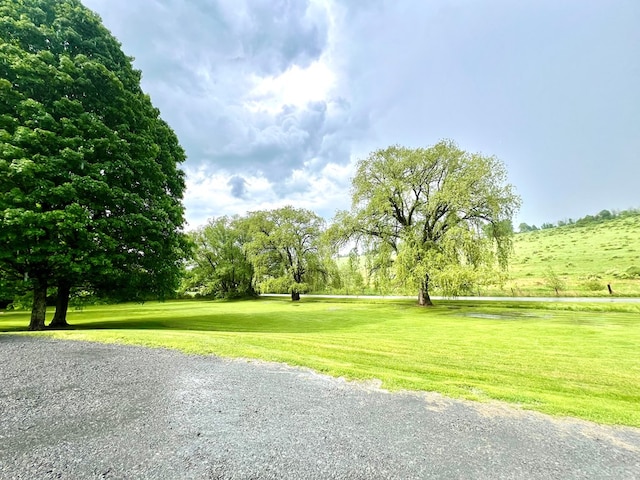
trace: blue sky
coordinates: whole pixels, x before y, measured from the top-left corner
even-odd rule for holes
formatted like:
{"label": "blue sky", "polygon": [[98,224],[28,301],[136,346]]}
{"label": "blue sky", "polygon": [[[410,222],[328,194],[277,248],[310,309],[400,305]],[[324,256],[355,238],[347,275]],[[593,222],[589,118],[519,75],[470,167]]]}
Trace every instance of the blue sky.
{"label": "blue sky", "polygon": [[143,74],[143,87],[178,136],[189,158],[182,168],[187,172],[186,215],[192,229],[214,217],[289,204],[314,210],[329,219],[337,209],[350,208],[350,179],[354,163],[374,150],[398,143],[410,147],[427,147],[444,138],[454,139],[462,149],[499,157],[507,166],[510,178],[524,202],[515,223],[539,224],[597,213],[603,209],[640,207],[640,3],[636,0],[450,0],[446,1],[228,0],[82,0],[85,5],[98,13]]}

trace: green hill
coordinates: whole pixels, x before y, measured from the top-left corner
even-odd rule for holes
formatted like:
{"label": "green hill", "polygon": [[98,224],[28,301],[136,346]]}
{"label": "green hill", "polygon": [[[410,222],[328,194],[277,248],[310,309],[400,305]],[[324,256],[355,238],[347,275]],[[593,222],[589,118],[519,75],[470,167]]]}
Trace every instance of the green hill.
{"label": "green hill", "polygon": [[510,264],[510,280],[501,291],[489,292],[511,295],[555,295],[558,286],[558,294],[564,296],[609,296],[607,285],[611,285],[615,296],[640,296],[640,213],[630,212],[608,219],[590,221],[516,234],[514,245],[514,255]]}

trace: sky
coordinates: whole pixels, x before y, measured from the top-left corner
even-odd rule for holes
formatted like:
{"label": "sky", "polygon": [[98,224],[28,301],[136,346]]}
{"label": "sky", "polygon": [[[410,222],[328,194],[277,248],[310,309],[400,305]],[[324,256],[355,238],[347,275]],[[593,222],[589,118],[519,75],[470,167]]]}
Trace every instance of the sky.
{"label": "sky", "polygon": [[539,224],[594,214],[604,209],[617,210],[640,207],[640,4],[637,0],[189,0],[81,0],[98,14],[143,75],[142,87],[176,133],[187,154],[185,204],[188,229],[198,228],[212,218],[289,205],[310,209],[330,220],[336,211],[350,209],[350,182],[355,163],[375,150],[397,144],[412,148],[429,146],[448,138],[467,151],[496,157],[504,162],[523,204],[513,224]]}

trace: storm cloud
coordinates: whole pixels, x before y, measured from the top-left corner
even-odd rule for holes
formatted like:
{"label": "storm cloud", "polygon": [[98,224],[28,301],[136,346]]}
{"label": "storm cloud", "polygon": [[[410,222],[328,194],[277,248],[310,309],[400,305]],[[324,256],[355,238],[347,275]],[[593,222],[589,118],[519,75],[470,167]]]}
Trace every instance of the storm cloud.
{"label": "storm cloud", "polygon": [[244,178],[238,175],[233,175],[226,184],[230,187],[231,194],[233,197],[241,199],[244,198],[247,192],[246,188],[247,182]]}
{"label": "storm cloud", "polygon": [[640,151],[640,89],[640,59],[638,55],[640,3],[628,0],[511,2],[506,0],[429,2],[377,0],[368,2],[339,2],[335,0],[144,0],[83,0],[88,7],[98,12],[143,74],[143,86],[177,134],[188,155],[186,209],[192,227],[211,217],[291,204],[310,208],[329,218],[336,209],[349,207],[349,179],[355,161],[373,150],[397,143],[412,147],[429,145],[449,137],[465,149],[502,158],[524,203],[519,220],[537,224],[609,209],[637,206],[636,183],[640,170],[636,152]]}

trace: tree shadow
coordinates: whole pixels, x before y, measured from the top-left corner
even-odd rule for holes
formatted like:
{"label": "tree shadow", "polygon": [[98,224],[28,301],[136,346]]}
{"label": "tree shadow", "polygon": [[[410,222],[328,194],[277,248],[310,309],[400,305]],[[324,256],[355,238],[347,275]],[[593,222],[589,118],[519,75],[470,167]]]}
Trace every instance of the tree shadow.
{"label": "tree shadow", "polygon": [[[372,315],[370,309],[357,310],[350,307],[355,303],[349,300],[328,302],[317,299],[307,299],[300,302],[281,301],[282,310],[262,312],[245,312],[239,307],[238,312],[225,311],[220,313],[208,309],[202,313],[182,313],[172,316],[160,306],[152,311],[147,313],[142,305],[138,310],[132,303],[131,313],[127,313],[121,306],[106,306],[98,311],[82,312],[70,312],[68,321],[70,326],[60,329],[45,329],[45,331],[131,330],[149,330],[240,333],[306,333],[339,331],[387,321],[390,317],[382,315]],[[0,332],[15,333],[28,331],[28,314],[9,314],[13,321],[8,325],[0,316]],[[212,300],[210,304],[219,303],[226,305],[247,303],[247,300],[230,300],[222,302]],[[327,309],[306,310],[303,306],[326,303]],[[17,316],[24,318],[24,323],[17,324]],[[184,309],[189,309],[189,301],[184,301]],[[94,320],[89,316],[94,313],[100,317]],[[107,319],[111,313],[115,319]],[[199,303],[208,304],[199,299]],[[249,300],[257,302],[266,300]]]}

